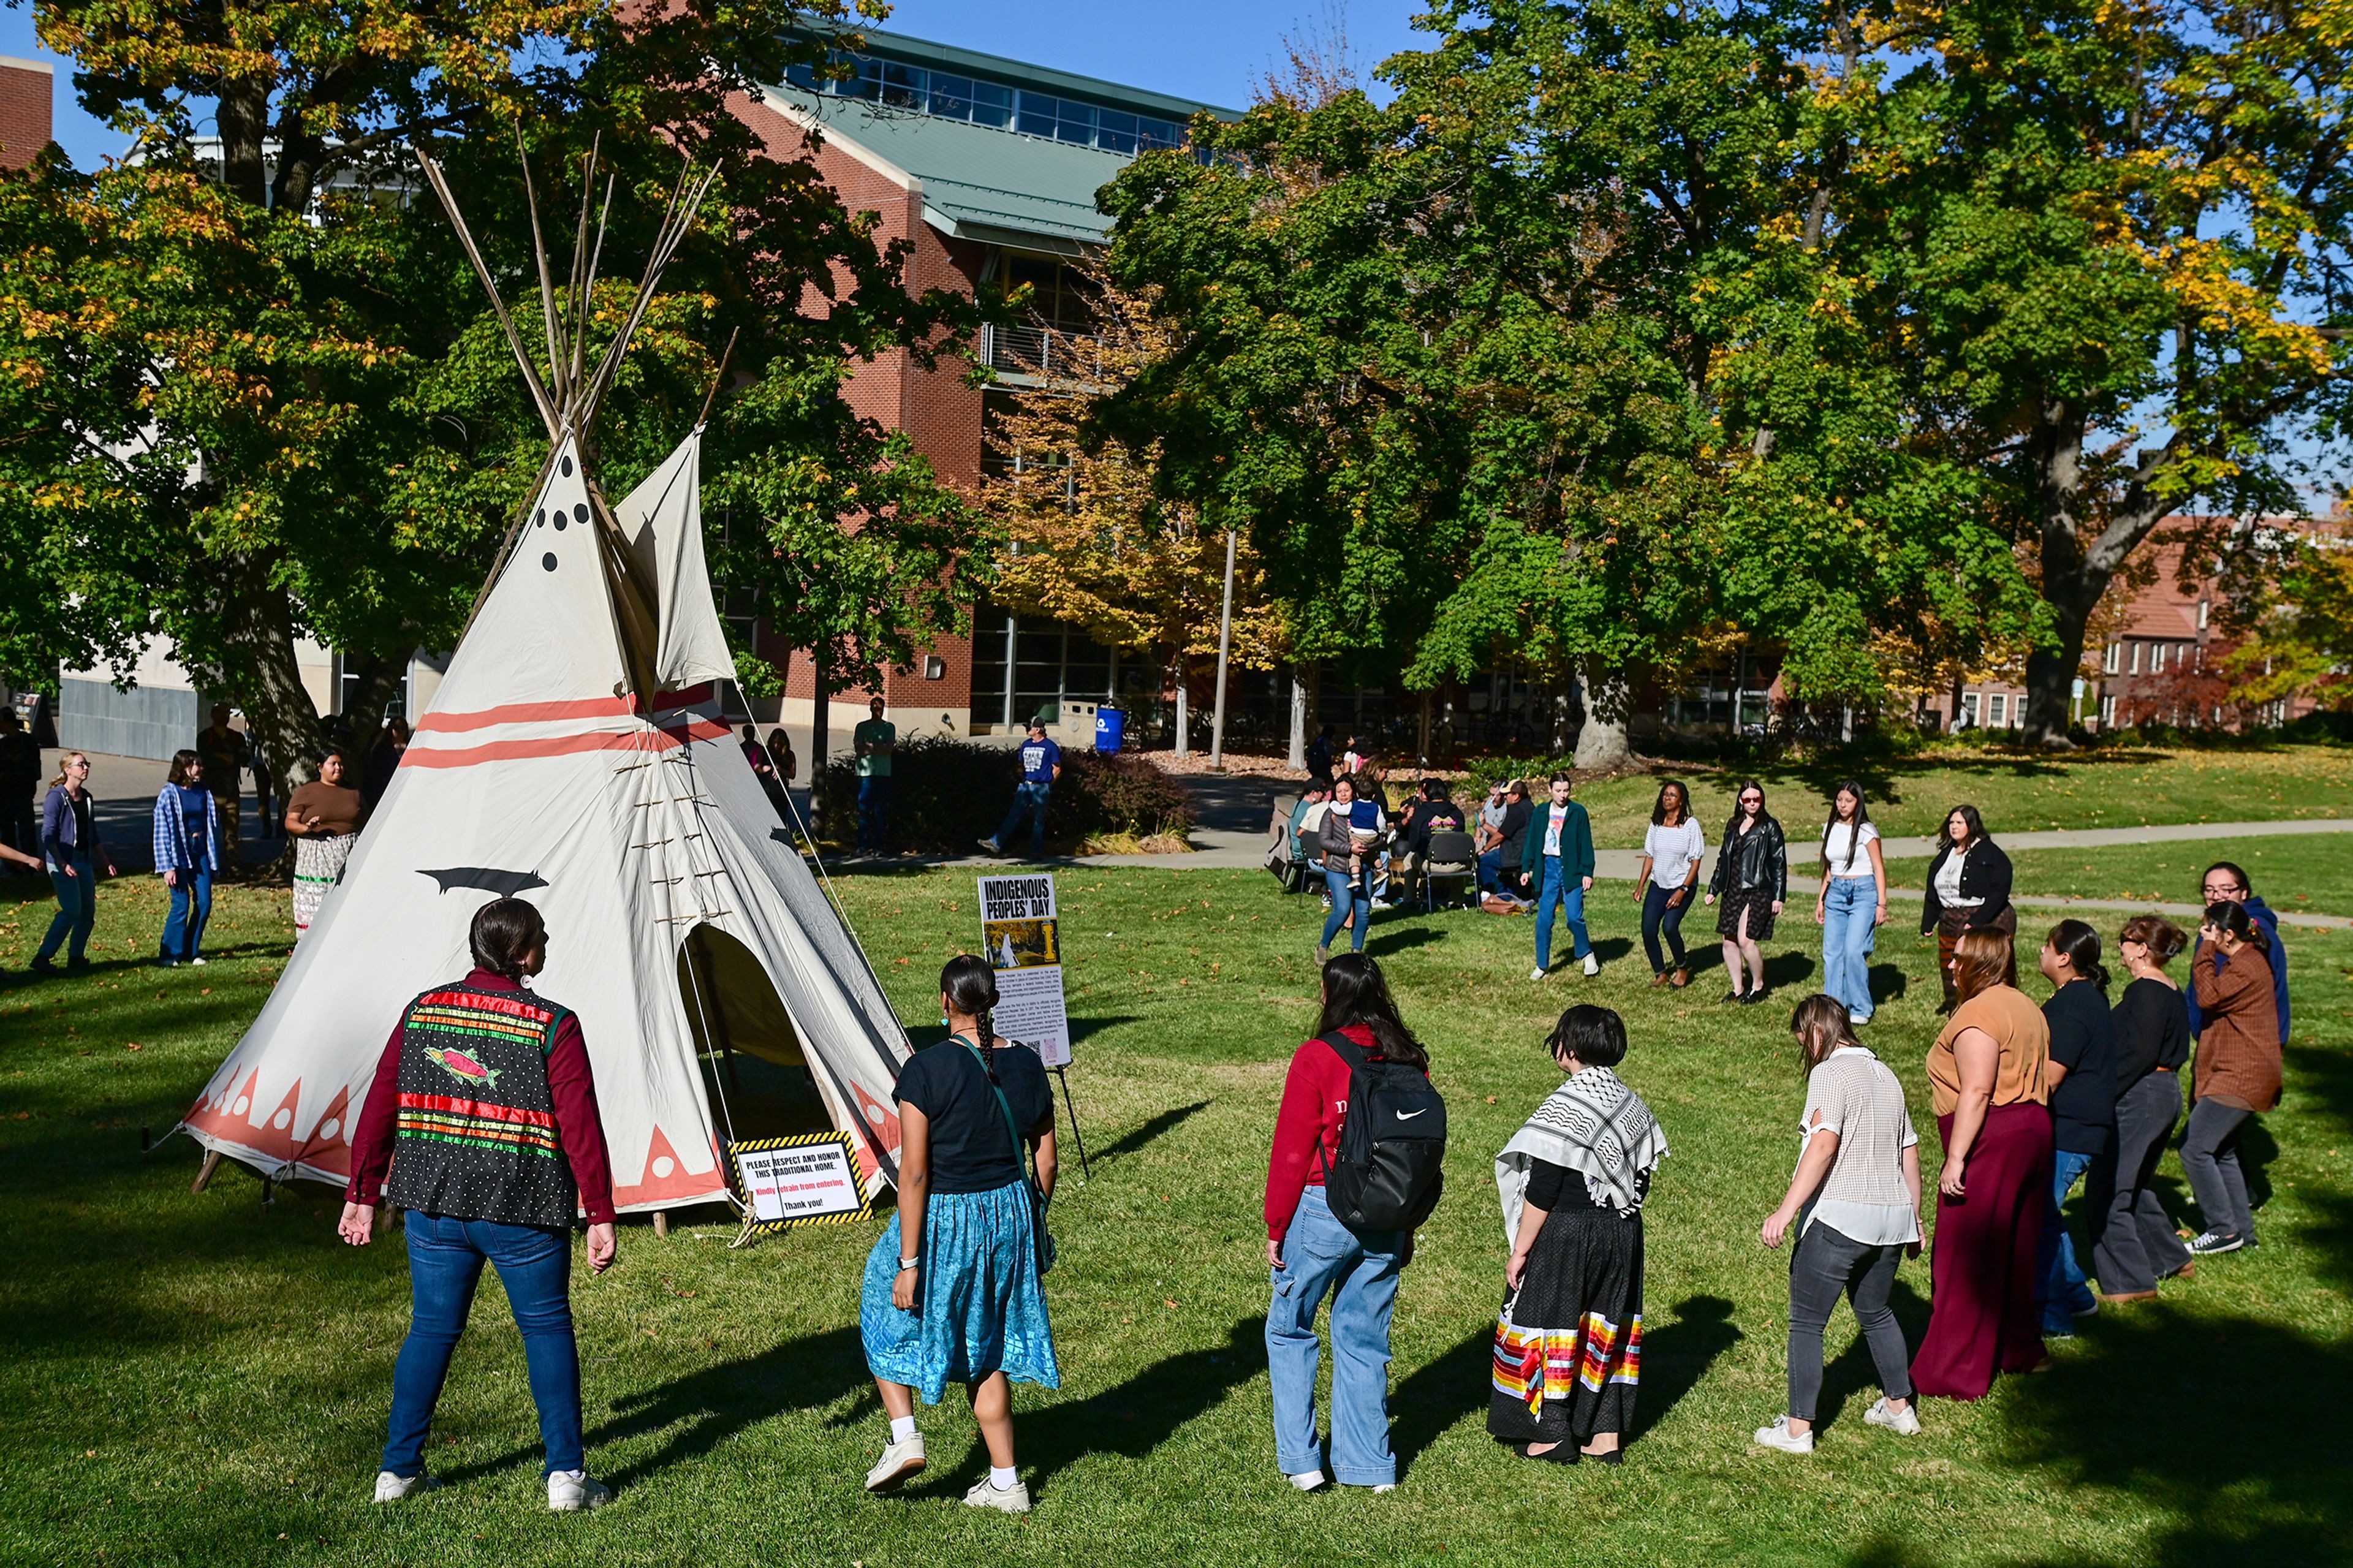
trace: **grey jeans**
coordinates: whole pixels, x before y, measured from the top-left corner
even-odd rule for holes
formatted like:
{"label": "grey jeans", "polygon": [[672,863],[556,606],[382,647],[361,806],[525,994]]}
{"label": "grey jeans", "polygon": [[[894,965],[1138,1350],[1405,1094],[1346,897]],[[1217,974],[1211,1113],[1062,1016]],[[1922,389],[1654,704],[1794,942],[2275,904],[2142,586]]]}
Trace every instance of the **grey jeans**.
{"label": "grey jeans", "polygon": [[1823,1380],[1823,1332],[1841,1294],[1849,1297],[1864,1334],[1884,1393],[1892,1398],[1909,1399],[1913,1393],[1906,1343],[1889,1300],[1904,1244],[1869,1245],[1856,1242],[1824,1224],[1815,1223],[1805,1231],[1792,1256],[1788,1352],[1788,1415],[1812,1422]]}
{"label": "grey jeans", "polygon": [[2253,1217],[2238,1150],[2239,1138],[2253,1112],[2210,1099],[2194,1102],[2180,1144],[2181,1162],[2209,1231],[2254,1239]]}
{"label": "grey jeans", "polygon": [[2176,1073],[2151,1071],[2119,1096],[2116,1106],[2117,1143],[2113,1179],[2103,1205],[2100,1192],[2087,1192],[2089,1211],[2102,1216],[2094,1250],[2094,1273],[2105,1292],[2114,1295],[2152,1291],[2159,1279],[2174,1275],[2191,1257],[2151,1184],[2172,1129],[2180,1113],[2180,1085]]}

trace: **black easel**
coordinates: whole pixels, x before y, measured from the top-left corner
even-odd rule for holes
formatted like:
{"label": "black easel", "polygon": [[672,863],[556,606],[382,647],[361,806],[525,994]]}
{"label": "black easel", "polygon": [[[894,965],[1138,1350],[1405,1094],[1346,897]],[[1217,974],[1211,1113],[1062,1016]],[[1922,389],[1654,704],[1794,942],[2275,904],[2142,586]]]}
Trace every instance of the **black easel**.
{"label": "black easel", "polygon": [[1063,1067],[1058,1066],[1052,1069],[1061,1084],[1066,1108],[1082,1163],[1082,1180],[1091,1176],[1087,1155],[1069,1089],[1066,1071]]}

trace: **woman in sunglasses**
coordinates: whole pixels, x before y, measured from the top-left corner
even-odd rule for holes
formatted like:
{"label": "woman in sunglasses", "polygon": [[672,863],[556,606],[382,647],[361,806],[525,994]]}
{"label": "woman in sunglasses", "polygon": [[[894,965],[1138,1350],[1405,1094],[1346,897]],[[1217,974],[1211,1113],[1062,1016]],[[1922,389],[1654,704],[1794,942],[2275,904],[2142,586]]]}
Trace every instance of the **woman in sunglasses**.
{"label": "woman in sunglasses", "polygon": [[1728,1002],[1752,1004],[1762,1001],[1767,993],[1759,942],[1772,939],[1775,920],[1785,906],[1787,889],[1787,850],[1782,826],[1767,810],[1764,786],[1752,780],[1740,785],[1736,808],[1724,836],[1707,898],[1710,904],[1723,900],[1716,925],[1723,941],[1724,962],[1731,981]]}

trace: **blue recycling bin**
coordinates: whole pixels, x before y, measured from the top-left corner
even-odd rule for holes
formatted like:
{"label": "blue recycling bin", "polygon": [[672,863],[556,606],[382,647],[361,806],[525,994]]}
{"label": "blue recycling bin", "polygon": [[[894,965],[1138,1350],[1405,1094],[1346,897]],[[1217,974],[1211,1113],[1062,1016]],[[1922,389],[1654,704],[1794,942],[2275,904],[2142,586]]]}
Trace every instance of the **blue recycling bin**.
{"label": "blue recycling bin", "polygon": [[1095,748],[1099,752],[1118,753],[1124,744],[1124,715],[1122,710],[1104,705],[1096,710]]}

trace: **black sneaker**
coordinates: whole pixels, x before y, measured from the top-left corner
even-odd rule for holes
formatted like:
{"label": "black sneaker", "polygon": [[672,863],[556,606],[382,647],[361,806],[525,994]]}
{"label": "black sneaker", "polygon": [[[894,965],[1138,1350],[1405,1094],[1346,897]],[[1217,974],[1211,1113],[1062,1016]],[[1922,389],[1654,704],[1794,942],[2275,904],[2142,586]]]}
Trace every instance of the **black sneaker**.
{"label": "black sneaker", "polygon": [[1766,999],[1768,994],[1767,990],[1761,987],[1751,991],[1738,999],[1745,1005],[1753,1005],[1760,1003]]}
{"label": "black sneaker", "polygon": [[2199,1256],[2208,1256],[2237,1251],[2246,1245],[2244,1238],[2239,1235],[2220,1233],[2210,1230],[2201,1234],[2188,1244],[2190,1253]]}
{"label": "black sneaker", "polygon": [[51,959],[37,956],[28,963],[28,973],[36,976],[53,976],[58,973],[58,967]]}
{"label": "black sneaker", "polygon": [[1727,993],[1726,996],[1722,1000],[1728,1004],[1741,1004],[1746,1000],[1746,994],[1739,991],[1736,990]]}

